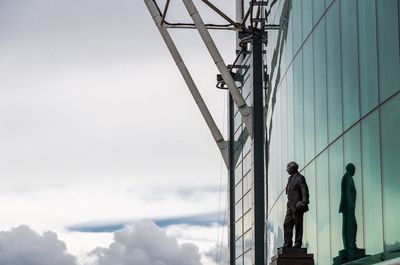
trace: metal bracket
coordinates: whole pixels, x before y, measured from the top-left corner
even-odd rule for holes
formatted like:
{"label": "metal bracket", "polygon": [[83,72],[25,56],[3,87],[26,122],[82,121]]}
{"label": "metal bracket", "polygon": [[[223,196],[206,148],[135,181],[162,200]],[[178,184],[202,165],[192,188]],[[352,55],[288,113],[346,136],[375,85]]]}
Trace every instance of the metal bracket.
{"label": "metal bracket", "polygon": [[268,1],[252,1],[252,5],[255,6],[267,6],[268,5]]}

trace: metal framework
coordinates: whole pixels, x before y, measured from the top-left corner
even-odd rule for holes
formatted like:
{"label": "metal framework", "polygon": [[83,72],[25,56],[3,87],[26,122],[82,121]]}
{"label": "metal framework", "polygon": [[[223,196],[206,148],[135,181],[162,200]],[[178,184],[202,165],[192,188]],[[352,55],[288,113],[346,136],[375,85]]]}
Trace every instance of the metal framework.
{"label": "metal framework", "polygon": [[236,85],[231,72],[228,68],[218,50],[209,32],[210,29],[219,29],[243,31],[246,21],[244,20],[238,23],[233,20],[209,1],[207,0],[201,0],[225,20],[229,23],[225,25],[205,24],[192,0],[182,0],[194,23],[172,23],[166,21],[166,17],[171,0],[167,0],[162,13],[155,0],[144,0],[147,7],[159,31],[171,54],[195,101],[203,117],[206,122],[219,149],[226,165],[229,169],[229,160],[228,143],[224,138],[217,126],[205,103],[176,46],[167,29],[170,28],[190,28],[197,29],[201,37],[216,65],[228,90],[242,117],[249,135],[253,138],[253,133],[252,108],[247,105],[245,100]]}
{"label": "metal framework", "polygon": [[[233,105],[236,105],[246,129],[242,134],[250,137],[252,146],[251,150],[252,162],[253,194],[252,257],[254,265],[264,265],[265,249],[265,211],[267,187],[265,185],[265,179],[267,167],[264,161],[268,159],[268,145],[265,145],[266,141],[264,117],[266,112],[264,108],[263,93],[268,86],[268,77],[264,68],[263,57],[263,45],[267,43],[267,36],[266,31],[280,29],[280,25],[273,25],[267,24],[267,17],[277,0],[272,0],[270,4],[268,0],[251,0],[248,9],[244,13],[244,0],[236,0],[236,21],[232,19],[208,0],[200,0],[227,22],[227,24],[208,24],[204,22],[192,0],[181,0],[194,23],[185,22],[174,23],[166,20],[171,0],[166,0],[165,5],[162,12],[155,0],[144,0],[147,7],[153,19],[202,115],[220,151],[229,173],[228,183],[229,189],[229,254],[230,264],[235,264],[235,186],[235,165],[237,160],[233,151],[235,147],[232,124],[229,130],[230,141],[225,140],[208,109],[196,85],[168,31],[169,28],[196,29],[199,33],[220,74],[219,84],[223,84],[218,88],[226,88],[229,92],[229,110],[233,112]],[[237,32],[237,58],[231,67],[226,65],[208,30],[232,30]],[[252,74],[253,78],[252,93],[252,106],[248,106],[235,82],[233,69],[241,67],[242,60],[250,51],[253,55],[252,60]],[[266,10],[269,4],[270,10]]]}
{"label": "metal framework", "polygon": [[[164,8],[162,12],[155,0],[144,0],[145,3],[170,52],[188,87],[220,150],[226,165],[229,166],[227,144],[210,113],[179,52],[167,29],[170,28],[197,29],[201,37],[216,65],[219,71],[224,83],[227,87],[242,117],[249,135],[253,138],[253,112],[251,107],[247,105],[233,79],[231,69],[228,68],[218,50],[209,32],[210,29],[229,30],[234,30],[248,36],[248,38],[243,38],[242,43],[242,49],[255,33],[255,29],[259,29],[259,23],[262,24],[261,28],[265,27],[263,15],[261,11],[261,7],[266,5],[268,2],[252,0],[246,14],[240,22],[236,22],[227,15],[208,0],[200,0],[208,6],[221,17],[230,24],[205,24],[192,0],[182,0],[194,23],[173,23],[166,21],[166,17],[170,4],[170,0],[166,1]],[[246,28],[246,23],[250,17],[250,29]],[[257,7],[257,14],[255,17],[252,10]]]}
{"label": "metal framework", "polygon": [[172,56],[194,99],[202,115],[208,126],[217,145],[220,150],[222,156],[227,167],[229,167],[229,161],[228,144],[221,133],[216,124],[203,99],[195,83],[182,58],[167,29],[162,25],[163,18],[162,18],[154,1],[152,0],[145,0],[145,3],[150,13],[154,20],[156,25]]}

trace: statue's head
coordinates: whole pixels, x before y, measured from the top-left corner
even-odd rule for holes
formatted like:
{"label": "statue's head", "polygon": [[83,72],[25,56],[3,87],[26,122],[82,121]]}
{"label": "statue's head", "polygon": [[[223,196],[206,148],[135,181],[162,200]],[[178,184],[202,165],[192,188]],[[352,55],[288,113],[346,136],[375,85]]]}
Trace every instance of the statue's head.
{"label": "statue's head", "polygon": [[299,167],[297,163],[293,161],[291,162],[289,162],[287,166],[287,172],[291,175],[297,172],[298,172],[298,167]]}
{"label": "statue's head", "polygon": [[355,172],[356,169],[354,164],[350,163],[346,165],[346,172],[350,174],[352,176],[354,176]]}

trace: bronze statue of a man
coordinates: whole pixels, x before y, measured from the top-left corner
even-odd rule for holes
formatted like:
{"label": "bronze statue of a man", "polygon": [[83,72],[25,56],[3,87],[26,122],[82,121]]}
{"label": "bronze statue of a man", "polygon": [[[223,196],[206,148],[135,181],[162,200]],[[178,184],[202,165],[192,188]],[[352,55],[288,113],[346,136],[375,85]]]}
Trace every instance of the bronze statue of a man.
{"label": "bronze statue of a man", "polygon": [[295,242],[294,247],[299,249],[302,245],[303,227],[303,217],[304,213],[308,211],[309,198],[309,194],[308,187],[306,183],[305,177],[298,172],[298,164],[295,162],[290,162],[287,166],[287,171],[290,175],[286,188],[286,192],[288,200],[287,205],[287,209],[285,218],[284,223],[284,243],[283,248],[293,247],[293,240],[293,228],[295,228]]}

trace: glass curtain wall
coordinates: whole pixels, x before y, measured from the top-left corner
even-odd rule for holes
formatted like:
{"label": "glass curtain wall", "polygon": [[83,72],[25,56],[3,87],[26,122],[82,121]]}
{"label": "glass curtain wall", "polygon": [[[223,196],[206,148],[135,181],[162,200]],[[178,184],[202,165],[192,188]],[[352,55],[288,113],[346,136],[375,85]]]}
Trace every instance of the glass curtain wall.
{"label": "glass curtain wall", "polygon": [[400,200],[400,178],[396,169],[400,161],[400,76],[399,41],[399,0],[280,0],[270,7],[269,23],[285,25],[278,31],[268,33],[267,60],[271,83],[266,125],[269,132],[268,207],[266,212],[267,254],[268,263],[283,242],[283,222],[287,200],[284,191],[287,181],[286,164],[294,159],[300,166],[301,172],[306,178],[310,191],[310,210],[305,215],[303,244],[315,255],[315,263],[321,265],[332,264],[333,260],[344,247],[342,237],[343,217],[339,210],[343,190],[342,181],[347,165],[354,164],[355,170],[353,178],[356,194],[355,217],[357,222],[356,247],[366,249],[366,254],[372,255],[384,252],[390,253],[400,249],[400,227],[398,223],[400,216],[397,205]]}
{"label": "glass curtain wall", "polygon": [[[234,237],[231,244],[234,248],[234,262],[231,261],[231,264],[242,265],[252,265],[252,238],[253,213],[252,209],[253,197],[252,159],[251,150],[252,143],[242,120],[242,117],[236,106],[232,104],[231,111],[232,114],[230,124],[233,135],[231,135],[231,149],[233,150],[231,159],[233,165],[232,167],[234,191]],[[247,55],[242,63],[241,78],[242,79],[241,92],[247,103],[250,107],[252,104],[252,88],[253,84],[252,71],[252,55]]]}

